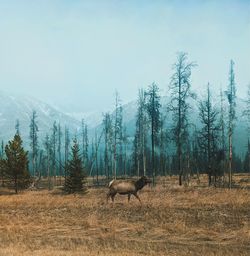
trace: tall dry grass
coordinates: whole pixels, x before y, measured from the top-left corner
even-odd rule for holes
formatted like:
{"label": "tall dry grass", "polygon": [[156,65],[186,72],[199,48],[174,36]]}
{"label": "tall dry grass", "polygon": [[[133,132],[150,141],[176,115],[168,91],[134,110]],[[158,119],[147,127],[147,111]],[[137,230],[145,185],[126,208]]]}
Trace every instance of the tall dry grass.
{"label": "tall dry grass", "polygon": [[250,231],[249,227],[250,217],[250,191],[242,189],[231,190],[220,188],[192,187],[178,187],[175,182],[166,181],[154,188],[146,187],[140,193],[142,205],[134,197],[129,204],[126,197],[118,195],[115,200],[115,204],[106,204],[106,188],[90,189],[86,195],[64,195],[57,191],[31,191],[16,195],[0,195],[0,255],[93,255],[226,255],[250,255]]}

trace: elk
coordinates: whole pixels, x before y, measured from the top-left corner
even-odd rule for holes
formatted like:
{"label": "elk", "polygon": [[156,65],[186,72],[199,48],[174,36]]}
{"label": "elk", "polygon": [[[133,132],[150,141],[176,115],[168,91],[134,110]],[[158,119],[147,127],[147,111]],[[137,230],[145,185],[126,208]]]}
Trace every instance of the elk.
{"label": "elk", "polygon": [[137,193],[140,190],[146,185],[152,182],[145,176],[142,176],[141,178],[136,181],[128,180],[112,180],[109,184],[109,191],[107,194],[107,203],[109,199],[111,196],[112,202],[114,202],[114,198],[117,193],[123,195],[128,195],[128,203],[130,200],[131,195],[134,195],[140,202],[141,204],[141,201]]}

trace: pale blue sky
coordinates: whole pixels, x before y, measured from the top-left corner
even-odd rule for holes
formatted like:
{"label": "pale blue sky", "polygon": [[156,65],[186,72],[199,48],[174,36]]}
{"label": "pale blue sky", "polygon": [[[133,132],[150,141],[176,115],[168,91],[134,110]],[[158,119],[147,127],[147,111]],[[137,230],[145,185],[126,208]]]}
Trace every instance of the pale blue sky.
{"label": "pale blue sky", "polygon": [[176,58],[176,54],[179,50],[188,52],[190,60],[197,61],[198,67],[194,70],[192,79],[194,88],[199,91],[209,82],[217,89],[221,85],[224,89],[227,84],[229,65],[231,57],[235,62],[235,69],[238,95],[244,96],[250,79],[250,1],[225,1],[109,1],[101,0],[97,1],[63,0],[15,0],[0,0],[0,89],[11,92],[15,91],[34,96],[40,99],[56,105],[64,105],[77,111],[85,112],[92,111],[102,111],[114,105],[114,93],[117,88],[124,103],[136,98],[138,87],[145,87],[154,81],[158,84],[161,89],[162,94],[166,94],[171,74],[171,68]]}

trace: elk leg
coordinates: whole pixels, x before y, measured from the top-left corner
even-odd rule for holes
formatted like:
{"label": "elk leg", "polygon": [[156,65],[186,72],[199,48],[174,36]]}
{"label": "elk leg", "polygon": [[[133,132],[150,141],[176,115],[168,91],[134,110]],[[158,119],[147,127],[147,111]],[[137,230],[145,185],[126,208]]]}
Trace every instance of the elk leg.
{"label": "elk leg", "polygon": [[138,199],[140,203],[142,203],[138,195],[135,193],[134,196]]}
{"label": "elk leg", "polygon": [[114,202],[114,198],[116,194],[112,194],[111,196],[112,202]]}
{"label": "elk leg", "polygon": [[106,198],[107,202],[107,204],[110,196],[110,193],[108,191],[107,196],[107,200]]}
{"label": "elk leg", "polygon": [[128,203],[130,200],[131,194],[128,194]]}

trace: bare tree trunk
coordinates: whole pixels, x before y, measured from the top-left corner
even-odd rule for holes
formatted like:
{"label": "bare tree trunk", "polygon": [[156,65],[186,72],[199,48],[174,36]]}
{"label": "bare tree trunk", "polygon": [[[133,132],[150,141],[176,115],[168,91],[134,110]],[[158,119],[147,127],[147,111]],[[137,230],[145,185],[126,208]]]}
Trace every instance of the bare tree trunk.
{"label": "bare tree trunk", "polygon": [[179,91],[178,98],[179,96],[178,109],[179,126],[178,129],[178,160],[179,176],[179,184],[181,187],[182,183],[182,172],[183,174],[182,165],[182,158],[181,141],[181,88],[180,73],[179,76]]}
{"label": "bare tree trunk", "polygon": [[97,134],[95,134],[95,149],[96,153],[95,151],[96,157],[95,155],[96,159],[96,171],[97,181],[97,185],[99,185],[99,174],[98,159],[98,145]]}
{"label": "bare tree trunk", "polygon": [[144,176],[146,176],[146,157],[144,153],[143,160],[143,168]]}
{"label": "bare tree trunk", "polygon": [[231,190],[232,186],[232,133],[231,128],[230,126],[229,137],[229,187]]}
{"label": "bare tree trunk", "polygon": [[145,177],[146,175],[146,163],[145,148],[145,133],[144,128],[145,124],[143,124],[143,173]]}
{"label": "bare tree trunk", "polygon": [[153,176],[153,186],[155,186],[155,173],[156,175],[155,170],[155,159],[154,144],[155,144],[154,141],[154,136],[153,125],[152,123],[151,135],[152,151],[152,160]]}
{"label": "bare tree trunk", "polygon": [[137,176],[139,179],[140,173],[140,161],[138,157],[137,162]]}
{"label": "bare tree trunk", "polygon": [[18,187],[17,178],[16,176],[14,180],[15,188],[15,194],[18,194]]}
{"label": "bare tree trunk", "polygon": [[249,161],[248,162],[249,166],[248,171],[249,169],[249,176],[250,174],[250,150],[249,153]]}
{"label": "bare tree trunk", "polygon": [[51,180],[50,165],[50,158],[48,155],[47,159],[48,163],[47,166],[48,170],[47,168],[48,182],[48,189],[51,190]]}
{"label": "bare tree trunk", "polygon": [[124,157],[124,177],[126,177],[126,171],[127,165],[126,167],[127,157],[127,144],[125,144],[125,148]]}

